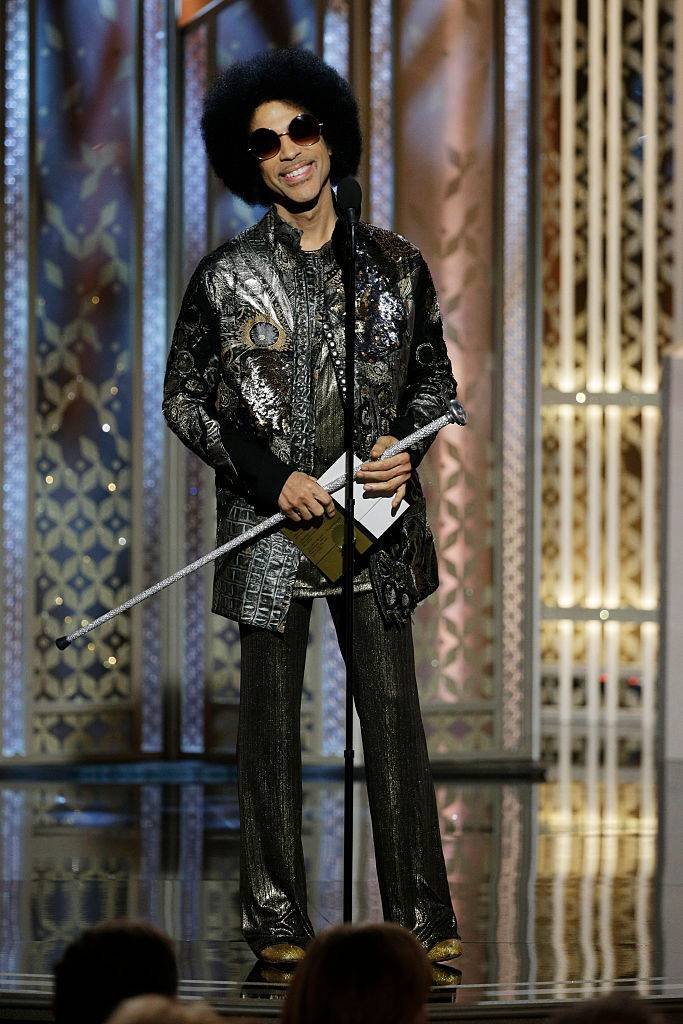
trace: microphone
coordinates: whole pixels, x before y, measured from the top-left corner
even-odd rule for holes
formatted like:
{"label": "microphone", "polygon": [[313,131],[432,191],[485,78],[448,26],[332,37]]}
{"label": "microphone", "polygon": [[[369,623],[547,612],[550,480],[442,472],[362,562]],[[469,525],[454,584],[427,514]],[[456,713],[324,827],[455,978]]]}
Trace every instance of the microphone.
{"label": "microphone", "polygon": [[348,222],[357,223],[360,216],[362,199],[362,191],[360,185],[356,179],[348,175],[340,181],[337,187],[336,198],[336,205],[339,212]]}

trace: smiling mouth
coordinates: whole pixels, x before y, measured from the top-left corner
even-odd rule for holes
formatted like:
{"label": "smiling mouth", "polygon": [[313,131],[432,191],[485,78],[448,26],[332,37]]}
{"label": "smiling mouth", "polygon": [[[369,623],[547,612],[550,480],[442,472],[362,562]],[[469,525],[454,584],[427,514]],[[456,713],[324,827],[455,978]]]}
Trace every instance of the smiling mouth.
{"label": "smiling mouth", "polygon": [[295,183],[299,181],[307,179],[310,175],[314,166],[314,162],[310,161],[295,168],[294,169],[283,174],[280,176],[288,183]]}

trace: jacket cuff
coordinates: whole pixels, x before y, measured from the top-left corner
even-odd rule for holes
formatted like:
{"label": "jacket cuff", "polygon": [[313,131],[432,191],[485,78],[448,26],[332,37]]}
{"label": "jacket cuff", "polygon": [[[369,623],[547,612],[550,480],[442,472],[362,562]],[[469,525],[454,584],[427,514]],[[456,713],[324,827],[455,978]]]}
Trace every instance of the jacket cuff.
{"label": "jacket cuff", "polygon": [[245,437],[240,432],[222,428],[221,433],[223,444],[235,468],[238,477],[254,504],[270,514],[278,510],[278,499],[285,482],[291,474],[297,470],[296,466],[285,463],[270,451],[264,444]]}

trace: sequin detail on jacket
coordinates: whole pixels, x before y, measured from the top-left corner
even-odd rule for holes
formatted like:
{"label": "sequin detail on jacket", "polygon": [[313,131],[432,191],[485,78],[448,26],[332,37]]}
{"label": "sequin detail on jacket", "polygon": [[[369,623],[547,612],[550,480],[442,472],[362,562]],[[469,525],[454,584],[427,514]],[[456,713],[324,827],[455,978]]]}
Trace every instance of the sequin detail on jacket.
{"label": "sequin detail on jacket", "polygon": [[[313,287],[304,272],[297,231],[282,221],[272,207],[260,222],[202,259],[185,292],[167,363],[163,408],[168,425],[186,445],[216,471],[217,544],[223,544],[276,511],[280,489],[293,469],[311,472],[314,438],[311,349],[323,331],[332,332],[338,385],[343,389],[344,341],[344,298],[339,267],[321,272]],[[362,222],[358,227],[357,348],[355,391],[357,455],[365,459],[382,433],[401,437],[444,413],[457,390],[443,336],[436,294],[430,273],[419,251],[401,236]],[[216,561],[212,610],[221,615],[270,630],[283,630],[301,553],[280,531],[260,540],[249,549]],[[386,623],[401,623],[438,585],[436,555],[417,472],[408,483],[409,510],[384,536],[369,561],[372,586]],[[416,468],[429,447],[429,440],[410,451]]]}

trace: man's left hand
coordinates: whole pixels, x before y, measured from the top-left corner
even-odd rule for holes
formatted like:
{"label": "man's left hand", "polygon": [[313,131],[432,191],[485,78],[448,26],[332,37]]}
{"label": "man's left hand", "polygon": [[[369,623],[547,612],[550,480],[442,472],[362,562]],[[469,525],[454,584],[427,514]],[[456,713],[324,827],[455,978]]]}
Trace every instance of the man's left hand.
{"label": "man's left hand", "polygon": [[412,473],[412,467],[410,455],[407,451],[382,461],[377,461],[386,450],[398,441],[397,437],[389,436],[381,436],[371,450],[370,457],[372,461],[364,463],[357,474],[357,479],[364,484],[364,491],[369,497],[384,496],[394,496],[391,504],[392,510],[396,510],[405,496],[406,484]]}

